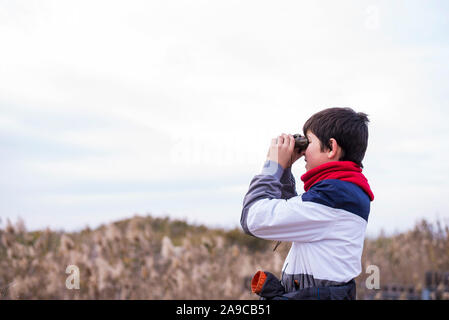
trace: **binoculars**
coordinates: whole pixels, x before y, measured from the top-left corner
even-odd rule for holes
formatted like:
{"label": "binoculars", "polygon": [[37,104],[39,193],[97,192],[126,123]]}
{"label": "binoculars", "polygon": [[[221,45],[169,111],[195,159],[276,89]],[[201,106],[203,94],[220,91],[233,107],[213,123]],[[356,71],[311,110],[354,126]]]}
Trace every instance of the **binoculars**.
{"label": "binoculars", "polygon": [[307,147],[309,143],[308,139],[300,134],[294,134],[293,136],[295,140],[295,149],[299,149],[298,152],[304,151]]}

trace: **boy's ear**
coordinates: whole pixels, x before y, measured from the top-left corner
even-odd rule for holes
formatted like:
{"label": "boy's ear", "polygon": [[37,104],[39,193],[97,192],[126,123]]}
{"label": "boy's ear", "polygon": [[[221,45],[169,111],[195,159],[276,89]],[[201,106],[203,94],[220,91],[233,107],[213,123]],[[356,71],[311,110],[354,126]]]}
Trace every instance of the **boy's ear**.
{"label": "boy's ear", "polygon": [[338,145],[337,141],[333,138],[332,137],[329,141],[329,145],[328,158],[331,159],[336,157],[336,155],[338,160],[342,151],[340,146]]}

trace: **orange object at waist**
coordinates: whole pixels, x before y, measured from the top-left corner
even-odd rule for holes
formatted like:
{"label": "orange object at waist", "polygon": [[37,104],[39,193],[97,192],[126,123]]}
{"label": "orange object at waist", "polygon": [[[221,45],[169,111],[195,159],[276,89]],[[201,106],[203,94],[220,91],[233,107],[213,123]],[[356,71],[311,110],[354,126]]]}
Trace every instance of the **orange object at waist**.
{"label": "orange object at waist", "polygon": [[267,277],[265,273],[262,271],[258,271],[253,277],[252,281],[251,282],[251,288],[252,292],[257,294],[261,292],[262,289],[264,284]]}

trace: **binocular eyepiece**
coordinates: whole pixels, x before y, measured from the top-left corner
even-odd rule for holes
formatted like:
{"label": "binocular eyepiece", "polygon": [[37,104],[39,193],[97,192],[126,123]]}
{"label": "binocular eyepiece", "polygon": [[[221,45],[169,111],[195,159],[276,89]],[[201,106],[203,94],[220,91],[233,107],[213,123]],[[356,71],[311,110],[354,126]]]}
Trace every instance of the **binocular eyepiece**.
{"label": "binocular eyepiece", "polygon": [[304,151],[307,147],[309,143],[308,139],[300,134],[294,134],[293,136],[295,140],[295,149],[298,149],[298,152]]}

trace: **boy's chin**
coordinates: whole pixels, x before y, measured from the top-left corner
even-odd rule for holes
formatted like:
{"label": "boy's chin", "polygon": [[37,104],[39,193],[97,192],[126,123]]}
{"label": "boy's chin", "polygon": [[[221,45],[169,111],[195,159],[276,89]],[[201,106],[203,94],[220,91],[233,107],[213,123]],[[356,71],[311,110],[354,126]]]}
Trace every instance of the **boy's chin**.
{"label": "boy's chin", "polygon": [[311,170],[317,166],[313,166],[306,162],[305,166],[306,172]]}

